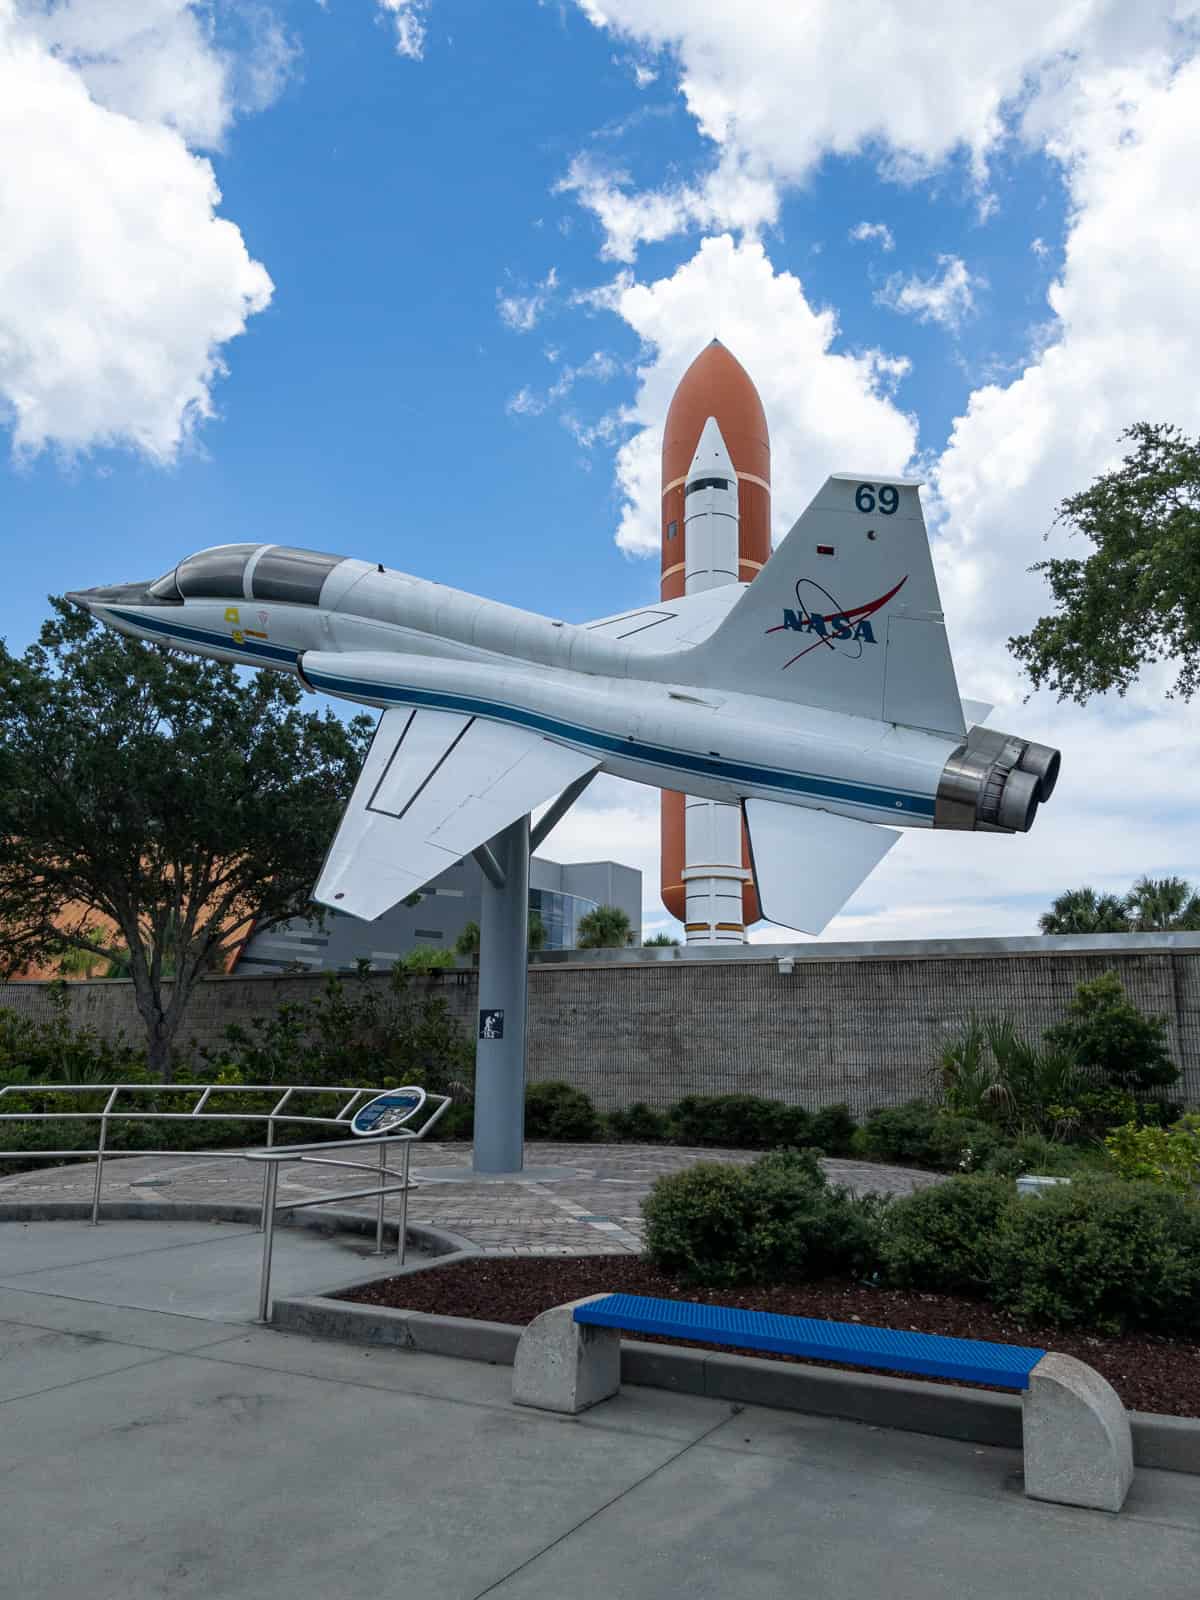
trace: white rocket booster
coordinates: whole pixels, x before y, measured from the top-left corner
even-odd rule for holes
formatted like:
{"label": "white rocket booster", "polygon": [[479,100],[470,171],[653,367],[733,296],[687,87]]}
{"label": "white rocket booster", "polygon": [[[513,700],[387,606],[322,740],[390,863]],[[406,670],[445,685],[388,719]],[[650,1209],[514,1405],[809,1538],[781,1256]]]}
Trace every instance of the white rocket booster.
{"label": "white rocket booster", "polygon": [[[686,942],[701,944],[745,942],[741,886],[751,876],[742,866],[740,807],[689,796],[685,799],[685,860],[683,878],[686,894]],[[687,476],[685,488],[685,595],[691,595],[739,581],[739,501],[737,476],[715,417],[706,420]]]}

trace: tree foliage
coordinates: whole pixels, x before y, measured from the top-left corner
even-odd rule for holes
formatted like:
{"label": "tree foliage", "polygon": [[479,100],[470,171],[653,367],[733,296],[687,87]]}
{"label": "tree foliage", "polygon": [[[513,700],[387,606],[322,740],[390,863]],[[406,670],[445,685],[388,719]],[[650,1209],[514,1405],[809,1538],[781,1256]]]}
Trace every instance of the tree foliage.
{"label": "tree foliage", "polygon": [[1028,633],[1008,640],[1011,651],[1027,670],[1036,688],[1047,685],[1061,698],[1083,703],[1091,696],[1114,689],[1124,695],[1145,665],[1169,658],[1179,664],[1174,692],[1186,700],[1200,688],[1200,440],[1191,440],[1172,425],[1139,422],[1121,435],[1135,446],[1120,467],[1099,477],[1090,487],[1061,501],[1058,516],[1096,546],[1091,556],[1039,561],[1032,570],[1045,573],[1057,610],[1039,619]]}
{"label": "tree foliage", "polygon": [[580,918],[577,935],[577,947],[581,949],[621,948],[633,943],[634,932],[627,913],[619,907],[608,905],[600,905]]}
{"label": "tree foliage", "polygon": [[1055,899],[1050,910],[1039,917],[1040,932],[1052,935],[1134,932],[1200,931],[1200,896],[1186,880],[1173,875],[1158,879],[1143,875],[1126,895],[1099,894],[1088,886],[1064,892]]}
{"label": "tree foliage", "polygon": [[146,1031],[149,1066],[168,1079],[176,1034],[196,979],[249,933],[306,912],[315,877],[357,775],[372,726],[365,716],[346,726],[332,714],[300,711],[301,688],[290,678],[268,672],[241,679],[232,667],[192,659],[116,635],[57,598],[37,642],[17,658],[0,643],[0,971],[10,973],[73,950],[96,956],[98,915],[115,927]]}

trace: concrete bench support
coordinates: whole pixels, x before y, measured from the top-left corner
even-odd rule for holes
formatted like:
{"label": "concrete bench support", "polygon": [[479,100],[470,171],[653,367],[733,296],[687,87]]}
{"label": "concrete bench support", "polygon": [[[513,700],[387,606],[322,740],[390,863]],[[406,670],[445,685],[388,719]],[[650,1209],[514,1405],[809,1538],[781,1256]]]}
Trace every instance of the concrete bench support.
{"label": "concrete bench support", "polygon": [[1115,1391],[1102,1376],[1087,1365],[1068,1355],[1049,1353],[1031,1370],[1029,1386],[1023,1397],[1023,1434],[1025,1493],[1042,1500],[1115,1512],[1121,1510],[1133,1477],[1132,1439],[1128,1415]]}
{"label": "concrete bench support", "polygon": [[513,1403],[573,1415],[618,1393],[620,1382],[620,1331],[613,1329],[579,1325],[572,1319],[575,1307],[606,1296],[596,1295],[550,1309],[539,1316],[521,1333],[514,1364]]}

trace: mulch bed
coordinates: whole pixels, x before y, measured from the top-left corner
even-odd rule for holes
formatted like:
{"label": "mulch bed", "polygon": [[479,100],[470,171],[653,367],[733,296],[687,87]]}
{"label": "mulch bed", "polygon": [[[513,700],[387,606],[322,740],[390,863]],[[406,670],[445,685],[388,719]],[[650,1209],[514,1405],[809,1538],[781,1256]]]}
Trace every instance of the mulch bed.
{"label": "mulch bed", "polygon": [[[1200,1416],[1200,1344],[1144,1333],[1113,1337],[1063,1329],[1031,1327],[988,1305],[953,1296],[878,1288],[842,1281],[711,1291],[680,1283],[637,1256],[584,1257],[480,1258],[369,1284],[342,1296],[344,1300],[524,1326],[549,1307],[598,1293],[624,1292],[841,1321],[854,1321],[921,1332],[1041,1347],[1077,1357],[1105,1376],[1129,1409],[1191,1417]],[[766,1356],[788,1362],[798,1358]],[[693,1345],[694,1341],[660,1341]]]}

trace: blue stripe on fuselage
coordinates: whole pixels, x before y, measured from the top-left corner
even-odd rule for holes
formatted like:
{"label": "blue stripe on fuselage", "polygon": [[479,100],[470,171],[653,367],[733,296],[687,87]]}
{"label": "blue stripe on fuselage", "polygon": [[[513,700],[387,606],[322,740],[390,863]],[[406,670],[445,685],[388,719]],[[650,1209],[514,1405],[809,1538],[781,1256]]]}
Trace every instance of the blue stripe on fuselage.
{"label": "blue stripe on fuselage", "polygon": [[[521,726],[633,762],[667,768],[732,783],[743,782],[760,787],[871,808],[888,813],[933,817],[933,797],[817,776],[757,767],[734,761],[703,757],[626,739],[513,706],[446,691],[436,691],[365,682],[306,672],[306,680],[330,693],[459,712]],[[224,635],[114,610],[115,614],[134,626],[268,661],[296,666],[297,652],[247,639],[239,645]]]}

